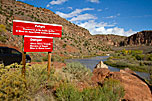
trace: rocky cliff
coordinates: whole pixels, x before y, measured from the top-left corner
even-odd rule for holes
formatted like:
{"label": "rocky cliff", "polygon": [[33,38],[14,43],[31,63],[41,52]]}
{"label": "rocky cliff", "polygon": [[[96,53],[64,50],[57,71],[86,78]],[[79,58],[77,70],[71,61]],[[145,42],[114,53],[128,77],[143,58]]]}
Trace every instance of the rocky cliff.
{"label": "rocky cliff", "polygon": [[137,32],[137,33],[132,35],[128,37],[123,41],[119,44],[122,46],[126,46],[131,45],[129,46],[138,45],[147,45],[152,46],[152,32],[150,29],[149,31],[145,31]]}
{"label": "rocky cliff", "polygon": [[121,41],[122,41],[126,40],[124,39],[128,37],[116,35],[108,34],[110,35],[93,35],[95,36],[93,37],[101,43],[108,46],[119,46]]}

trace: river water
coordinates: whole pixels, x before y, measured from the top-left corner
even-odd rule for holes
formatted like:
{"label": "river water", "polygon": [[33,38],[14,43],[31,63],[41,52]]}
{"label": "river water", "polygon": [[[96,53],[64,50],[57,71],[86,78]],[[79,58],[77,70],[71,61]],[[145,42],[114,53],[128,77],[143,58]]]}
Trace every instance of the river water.
{"label": "river water", "polygon": [[[88,68],[90,68],[93,72],[94,67],[101,61],[106,61],[108,57],[109,56],[96,56],[98,57],[94,57],[82,59],[70,59],[66,60],[67,63],[74,62],[79,62],[84,65]],[[149,74],[147,73],[134,71],[135,73],[144,79],[149,79]],[[111,71],[120,71],[120,69],[119,68],[115,68],[115,67],[108,66],[108,69]]]}

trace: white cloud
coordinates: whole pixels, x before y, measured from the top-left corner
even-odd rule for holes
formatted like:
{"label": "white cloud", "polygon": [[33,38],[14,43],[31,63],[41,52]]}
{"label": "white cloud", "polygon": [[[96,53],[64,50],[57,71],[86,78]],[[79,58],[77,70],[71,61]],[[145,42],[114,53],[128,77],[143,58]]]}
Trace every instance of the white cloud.
{"label": "white cloud", "polygon": [[91,2],[95,3],[99,3],[99,0],[88,0]]}
{"label": "white cloud", "polygon": [[[88,22],[80,23],[79,26],[83,27],[89,30],[92,35],[99,34],[112,34],[124,36],[129,36],[135,33],[135,32],[130,29],[131,30],[125,31],[124,28],[119,28],[114,25],[116,24],[110,24],[112,25],[102,22],[98,23],[93,20],[89,20]],[[107,27],[113,27],[111,28],[105,28]]]}
{"label": "white cloud", "polygon": [[49,5],[48,3],[46,7],[50,7],[50,3]]}
{"label": "white cloud", "polygon": [[113,16],[104,17],[102,18],[112,19],[110,18],[115,18],[121,15],[120,14],[119,12],[118,14]]}
{"label": "white cloud", "polygon": [[104,17],[108,19],[111,18],[115,18],[117,16],[107,16],[109,17]]}
{"label": "white cloud", "polygon": [[47,5],[48,8],[50,5],[56,5],[64,3],[65,2],[69,0],[54,0],[52,1],[48,4]]}
{"label": "white cloud", "polygon": [[73,17],[70,21],[80,21],[85,20],[96,19],[98,18],[90,14],[84,14],[82,15],[78,15],[77,17]]}
{"label": "white cloud", "polygon": [[72,10],[74,8],[71,7],[69,7],[67,8]]}
{"label": "white cloud", "polygon": [[55,5],[56,3],[56,5],[61,4],[69,0],[55,0],[57,1],[54,0],[50,2],[51,5]]}
{"label": "white cloud", "polygon": [[70,18],[76,16],[78,16],[81,12],[90,10],[94,10],[94,8],[85,8],[81,9],[77,9],[74,11],[68,14],[63,13],[58,11],[55,13],[57,14],[64,18]]}

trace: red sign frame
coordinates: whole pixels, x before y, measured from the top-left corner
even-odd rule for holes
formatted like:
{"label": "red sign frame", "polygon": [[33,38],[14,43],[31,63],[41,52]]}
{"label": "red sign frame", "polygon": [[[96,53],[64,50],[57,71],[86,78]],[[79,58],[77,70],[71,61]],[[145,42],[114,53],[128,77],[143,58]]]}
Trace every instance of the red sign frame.
{"label": "red sign frame", "polygon": [[61,37],[62,35],[62,25],[52,24],[45,23],[33,22],[27,21],[17,20],[13,20],[13,35],[25,35],[36,36],[40,36],[55,37]]}
{"label": "red sign frame", "polygon": [[51,37],[35,36],[24,36],[24,52],[52,52],[53,48],[53,38]]}

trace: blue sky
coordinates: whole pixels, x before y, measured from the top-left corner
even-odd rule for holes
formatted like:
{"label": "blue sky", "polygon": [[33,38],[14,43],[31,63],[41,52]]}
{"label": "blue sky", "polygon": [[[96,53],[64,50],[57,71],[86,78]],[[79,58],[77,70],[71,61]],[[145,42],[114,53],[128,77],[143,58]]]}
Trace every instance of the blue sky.
{"label": "blue sky", "polygon": [[92,35],[97,34],[114,34],[118,35],[129,36],[139,31],[146,30],[152,30],[152,0],[19,0],[17,1],[22,1],[29,4],[33,5],[36,7],[40,7],[44,8],[49,9],[55,13],[68,20],[72,22],[89,30]]}

